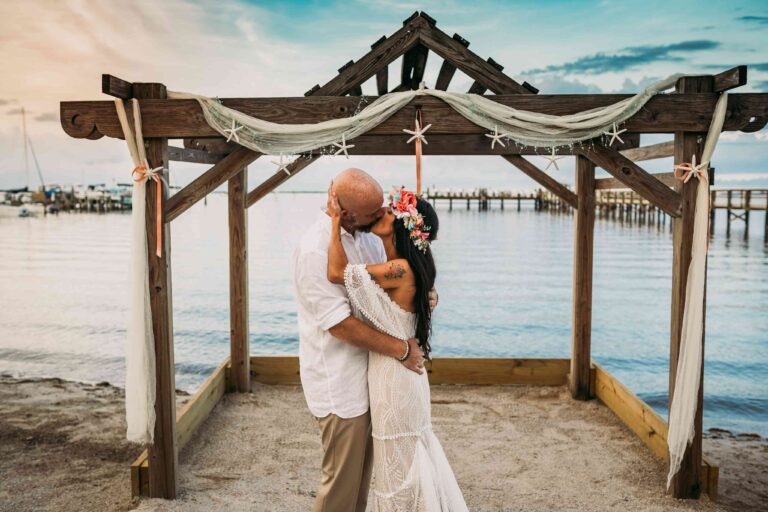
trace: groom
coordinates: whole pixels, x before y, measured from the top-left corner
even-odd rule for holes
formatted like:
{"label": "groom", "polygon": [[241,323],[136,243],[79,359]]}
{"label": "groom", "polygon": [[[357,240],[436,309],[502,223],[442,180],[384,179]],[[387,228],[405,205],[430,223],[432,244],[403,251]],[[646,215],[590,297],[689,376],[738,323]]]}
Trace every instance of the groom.
{"label": "groom", "polygon": [[[410,354],[402,363],[409,369],[419,374],[423,372],[424,356],[416,338],[404,341],[378,331],[352,316],[345,287],[330,283],[327,278],[328,248],[331,235],[331,217],[324,211],[320,211],[315,222],[303,235],[294,254],[294,281],[298,305],[300,378],[308,407],[320,426],[323,451],[322,477],[313,512],[365,512],[372,470],[373,452],[367,378],[368,351],[375,351],[399,359],[406,354],[406,344],[410,346]],[[360,169],[349,168],[334,177],[333,186],[342,210],[342,224],[341,239],[350,264],[373,264],[386,262],[386,256],[381,240],[369,231],[384,213],[382,188],[372,177]],[[436,295],[431,295],[431,304],[436,303]]]}

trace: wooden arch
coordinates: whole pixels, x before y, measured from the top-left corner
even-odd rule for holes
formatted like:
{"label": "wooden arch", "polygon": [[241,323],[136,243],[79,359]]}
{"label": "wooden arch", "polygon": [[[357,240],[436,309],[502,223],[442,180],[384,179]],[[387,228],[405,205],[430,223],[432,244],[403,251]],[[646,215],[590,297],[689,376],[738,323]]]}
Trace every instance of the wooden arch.
{"label": "wooden arch", "polygon": [[[268,364],[249,356],[246,209],[312,163],[312,154],[302,155],[289,166],[289,173],[279,172],[249,191],[246,167],[262,155],[234,143],[227,143],[206,122],[195,100],[168,100],[164,84],[129,82],[104,74],[101,91],[116,98],[140,100],[147,155],[150,167],[162,166],[167,179],[170,160],[212,164],[210,168],[172,196],[150,180],[146,201],[150,293],[157,366],[157,385],[155,441],[132,466],[133,492],[154,497],[176,498],[178,449],[186,443],[225,391],[250,392],[252,379],[262,377],[267,382],[296,382],[298,370],[294,361],[274,357]],[[649,174],[636,162],[671,155],[676,163],[688,161],[694,153],[699,158],[719,93],[746,84],[747,66],[740,66],[719,74],[681,78],[674,93],[657,95],[626,123],[625,145],[609,148],[596,141],[593,148],[559,148],[559,153],[576,156],[575,191],[568,189],[522,156],[536,153],[534,148],[513,146],[490,148],[484,129],[471,123],[435,97],[419,97],[377,127],[356,139],[350,154],[376,155],[413,154],[400,131],[413,120],[416,108],[421,108],[425,123],[433,123],[425,155],[499,155],[575,208],[572,338],[571,359],[471,359],[439,361],[430,369],[432,382],[459,382],[486,383],[568,384],[574,399],[600,398],[661,457],[666,457],[666,423],[650,408],[590,359],[595,188],[628,187],[674,218],[669,388],[670,403],[673,396],[692,239],[696,179],[684,184],[666,174]],[[430,51],[444,59],[433,86],[446,91],[457,68],[474,80],[468,92],[487,95],[493,100],[518,109],[562,115],[611,104],[630,96],[619,94],[573,95],[539,95],[534,87],[508,77],[491,57],[485,60],[468,49],[470,43],[457,34],[451,37],[436,27],[435,20],[423,12],[416,12],[392,35],[378,39],[364,56],[341,67],[337,75],[322,86],[316,85],[302,97],[222,99],[225,105],[265,120],[283,123],[312,123],[351,115],[361,102],[376,99],[362,97],[362,83],[375,79],[377,94],[418,88]],[[226,181],[229,193],[231,353],[179,414],[175,410],[170,252],[170,222]],[[123,137],[113,101],[62,101],[60,119],[65,132],[75,138]],[[700,386],[695,438],[671,487],[676,498],[697,498],[702,490],[716,496],[717,468],[701,456],[703,390]],[[724,130],[757,131],[768,123],[768,93],[730,94]],[[164,225],[162,258],[155,257],[155,199],[160,192]],[[638,148],[641,133],[671,133],[674,141]],[[388,64],[403,56],[398,84],[389,89]],[[613,178],[595,180],[595,166],[603,167]],[[183,147],[169,147],[168,139],[184,139]]]}

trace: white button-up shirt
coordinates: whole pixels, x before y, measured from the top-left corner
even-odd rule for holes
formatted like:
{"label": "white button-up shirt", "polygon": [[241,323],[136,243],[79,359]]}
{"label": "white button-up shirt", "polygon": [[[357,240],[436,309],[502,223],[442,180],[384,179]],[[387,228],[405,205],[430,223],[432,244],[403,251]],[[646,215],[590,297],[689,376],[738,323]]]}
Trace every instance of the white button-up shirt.
{"label": "white button-up shirt", "polygon": [[[303,235],[294,253],[294,280],[298,310],[300,376],[305,397],[311,413],[318,418],[333,413],[343,418],[357,417],[369,409],[367,377],[368,351],[341,340],[331,335],[329,330],[352,314],[344,285],[334,284],[327,280],[328,248],[331,234],[332,220],[326,213],[321,211],[318,219]],[[350,264],[370,264],[386,262],[386,253],[379,237],[370,233],[356,232],[354,236],[341,228],[341,240]]]}

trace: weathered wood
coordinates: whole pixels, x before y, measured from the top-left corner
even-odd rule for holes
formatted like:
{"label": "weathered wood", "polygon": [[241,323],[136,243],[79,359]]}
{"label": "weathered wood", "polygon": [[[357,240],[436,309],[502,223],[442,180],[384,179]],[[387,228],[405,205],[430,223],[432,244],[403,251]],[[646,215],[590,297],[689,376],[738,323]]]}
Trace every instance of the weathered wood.
{"label": "weathered wood", "polygon": [[[197,430],[207,418],[226,392],[227,384],[228,368],[230,361],[227,357],[200,386],[193,396],[189,398],[176,413],[176,428],[178,449],[179,453],[193,437]],[[148,451],[144,450],[130,465],[132,496],[148,496],[149,490],[149,472]]]}
{"label": "weathered wood", "polygon": [[387,94],[388,90],[388,66],[385,66],[376,73],[377,91],[379,95]]}
{"label": "weathered wood", "polygon": [[[595,396],[604,404],[631,430],[649,447],[654,454],[665,461],[669,461],[668,444],[668,424],[658,413],[601,366],[593,362]],[[717,465],[702,454],[702,491],[706,492],[712,501],[717,501],[719,469]]]}
{"label": "weathered wood", "polygon": [[183,140],[184,148],[199,150],[214,155],[221,156],[229,154],[242,147],[242,146],[233,141],[229,142],[219,136],[219,138],[188,138]]}
{"label": "weathered wood", "polygon": [[[717,98],[714,93],[657,95],[623,125],[631,132],[654,133],[670,133],[676,131],[707,131]],[[315,123],[326,120],[351,116],[363,100],[369,104],[378,97],[311,97],[231,99],[221,100],[227,106],[267,121],[281,123]],[[143,130],[146,137],[192,138],[221,136],[205,121],[200,105],[194,100],[143,100],[141,104]],[[440,99],[421,95],[366,134],[373,135],[402,135],[402,127],[412,123],[417,105],[430,114],[431,134],[480,134],[488,131],[468,121]],[[112,101],[77,101],[73,102],[61,102],[61,124],[66,133],[75,138],[98,138],[104,135],[122,139],[122,131]],[[512,95],[490,96],[495,101],[514,108],[554,115],[572,114],[584,110],[612,104],[630,95]],[[729,97],[724,130],[758,129],[768,121],[768,93],[731,93]]]}
{"label": "weathered wood", "polygon": [[[153,469],[149,476],[149,493],[151,497],[175,499],[177,493],[178,475],[178,454],[176,436],[175,370],[174,363],[171,282],[171,239],[170,222],[162,223],[162,238],[161,257],[156,257],[156,218],[165,211],[168,199],[168,188],[150,179],[145,202],[150,305],[154,340],[156,372],[156,385],[154,443],[149,446],[148,460]],[[167,139],[146,137],[146,157],[150,168],[163,167],[162,175],[169,182],[168,170]],[[137,99],[152,98],[165,98],[167,93],[165,85],[153,83],[134,83],[133,94]],[[161,211],[156,211],[156,194],[161,194]]]}
{"label": "weathered wood", "polygon": [[406,52],[403,56],[401,71],[401,84],[409,89],[417,89],[423,78],[429,50],[423,45],[417,44]]}
{"label": "weathered wood", "polygon": [[572,351],[570,368],[569,387],[573,398],[583,400],[591,399],[591,345],[593,246],[595,214],[595,164],[585,157],[580,155],[576,157],[575,183],[579,206],[575,209],[574,232],[572,311]]}
{"label": "weathered wood", "polygon": [[[691,260],[696,192],[701,180],[692,179],[685,183],[679,181],[676,185],[676,190],[681,198],[681,218],[673,220],[673,253],[671,315],[669,393],[669,405],[673,401],[682,330],[688,272]],[[703,387],[703,355],[696,414],[694,420],[695,433],[692,443],[686,448],[680,469],[671,482],[670,488],[674,498],[698,498],[701,490]],[[682,133],[675,133],[675,149],[674,160],[675,164],[691,161],[693,154],[700,162],[706,133]],[[675,88],[680,93],[709,92],[715,86],[712,76],[702,77],[682,77]],[[704,343],[704,336],[702,332],[702,346]]]}
{"label": "weathered wood", "polygon": [[[430,384],[470,384],[487,385],[510,384],[539,385],[565,385],[569,366],[569,359],[503,358],[434,358],[432,362],[425,365],[429,375]],[[298,356],[251,356],[251,374],[254,381],[269,384],[300,384]]]}
{"label": "weathered wood", "polygon": [[521,156],[517,155],[503,155],[503,158],[511,163],[539,184],[568,203],[572,208],[578,208],[578,199],[576,194],[530,162]]}
{"label": "weathered wood", "polygon": [[214,164],[218,162],[222,159],[221,155],[214,154],[204,151],[199,150],[169,146],[168,150],[169,160],[172,161],[178,161],[192,163],[199,163]]}
{"label": "weathered wood", "polygon": [[436,27],[427,27],[421,29],[419,37],[423,44],[449,62],[468,76],[485,86],[496,94],[521,94],[530,95],[531,91],[500,71],[497,67],[484,60],[465,46]]}
{"label": "weathered wood", "polygon": [[590,148],[577,148],[577,152],[588,158],[653,204],[675,218],[680,215],[680,195],[674,191],[617,151],[597,144]]}
{"label": "weathered wood", "polygon": [[230,297],[230,355],[231,367],[230,374],[233,391],[244,393],[251,392],[249,348],[249,310],[247,242],[247,209],[246,205],[247,183],[247,167],[228,180],[229,255]]}
{"label": "weathered wood", "polygon": [[420,27],[428,26],[428,21],[417,15],[400,29],[376,46],[353,64],[347,67],[335,77],[316,90],[311,92],[310,96],[335,96],[343,94],[355,86],[363,83],[418,43]]}
{"label": "weathered wood", "polygon": [[317,160],[317,158],[312,158],[305,155],[301,155],[288,166],[289,174],[282,171],[277,172],[258,186],[247,195],[246,202],[246,207],[250,207],[258,201],[283,183],[297,174],[311,163]]}
{"label": "weathered wood", "polygon": [[[596,189],[600,190],[609,189],[623,189],[628,188],[626,184],[617,178],[601,178],[596,180]],[[654,173],[650,175],[669,187],[673,187],[677,179],[672,172],[667,173]]]}
{"label": "weathered wood", "polygon": [[243,168],[259,158],[260,154],[242,146],[234,152],[224,157],[212,167],[175,194],[168,200],[164,218],[166,223],[169,223],[219,186],[240,172]]}
{"label": "weathered wood", "polygon": [[467,92],[471,94],[475,94],[482,95],[487,89],[488,88],[476,80],[470,87]]}
{"label": "weathered wood", "polygon": [[713,76],[713,90],[716,92],[721,92],[742,86],[747,83],[747,65],[740,65]]}
{"label": "weathered wood", "polygon": [[[439,90],[447,90],[451,80],[454,75],[457,67],[447,60],[443,60],[435,85],[435,88]],[[470,43],[466,39],[462,38],[459,34],[455,33],[452,38],[465,47],[468,47]]]}
{"label": "weathered wood", "polygon": [[629,149],[623,150],[620,151],[622,155],[635,162],[644,161],[648,160],[673,156],[674,152],[674,141],[669,141],[656,144]]}
{"label": "weathered wood", "polygon": [[102,74],[102,93],[122,99],[131,99],[133,96],[133,84],[109,74]]}

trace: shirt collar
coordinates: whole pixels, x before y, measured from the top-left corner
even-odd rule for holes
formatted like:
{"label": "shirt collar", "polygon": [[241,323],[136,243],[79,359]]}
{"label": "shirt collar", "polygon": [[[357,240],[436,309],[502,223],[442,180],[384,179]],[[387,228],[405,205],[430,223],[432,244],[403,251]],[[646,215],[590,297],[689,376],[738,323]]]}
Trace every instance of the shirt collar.
{"label": "shirt collar", "polygon": [[[332,220],[330,216],[326,212],[326,208],[320,208],[320,221],[325,229],[326,229],[330,232],[332,225]],[[340,227],[341,236],[348,236],[346,237],[357,238],[353,234],[349,233],[344,227]]]}

